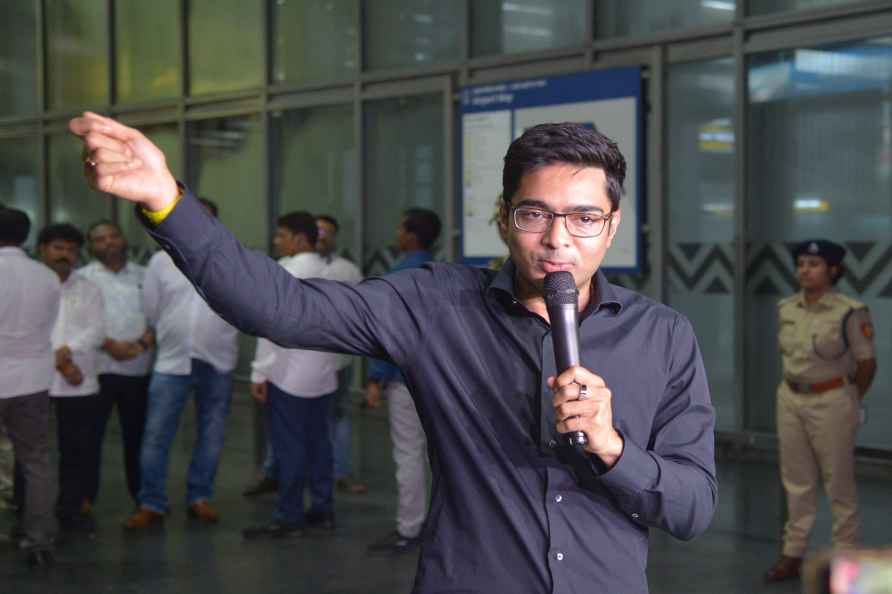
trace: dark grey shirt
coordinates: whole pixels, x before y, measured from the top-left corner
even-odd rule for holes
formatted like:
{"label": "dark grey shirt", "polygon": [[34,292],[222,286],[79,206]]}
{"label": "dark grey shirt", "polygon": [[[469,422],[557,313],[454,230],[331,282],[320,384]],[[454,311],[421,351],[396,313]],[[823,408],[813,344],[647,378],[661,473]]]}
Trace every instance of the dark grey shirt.
{"label": "dark grey shirt", "polygon": [[604,377],[613,394],[614,424],[625,440],[623,455],[608,472],[593,456],[558,445],[550,391],[545,378],[556,373],[549,325],[515,300],[512,263],[497,272],[449,264],[433,264],[350,285],[328,281],[295,279],[271,259],[245,249],[188,194],[161,225],[150,231],[218,313],[245,332],[268,337],[282,346],[334,350],[394,361],[404,373],[427,434],[433,478],[432,498],[414,590],[418,593],[587,593],[631,594],[647,592],[646,568],[649,527],[660,528],[679,538],[689,539],[706,530],[715,508],[717,491],[713,447],[714,415],[700,354],[689,322],[677,312],[610,283],[598,272],[592,302],[580,318],[580,352],[583,366]]}

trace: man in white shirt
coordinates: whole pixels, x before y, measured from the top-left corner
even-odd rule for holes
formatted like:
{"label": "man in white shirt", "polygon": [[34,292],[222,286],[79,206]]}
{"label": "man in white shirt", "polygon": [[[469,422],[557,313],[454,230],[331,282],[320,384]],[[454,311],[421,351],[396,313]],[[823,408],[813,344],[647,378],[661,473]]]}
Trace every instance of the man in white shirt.
{"label": "man in white shirt", "polygon": [[81,231],[67,222],[46,226],[38,235],[38,249],[42,262],[58,275],[62,288],[59,315],[53,328],[51,340],[55,355],[56,370],[49,392],[56,410],[59,459],[59,492],[57,512],[62,530],[92,532],[95,528],[89,504],[94,483],[98,480],[99,458],[97,427],[98,397],[99,386],[97,369],[99,349],[105,336],[103,298],[98,287],[74,270],[84,239]]}
{"label": "man in white shirt", "polygon": [[[292,228],[293,212],[279,217],[273,239],[273,248],[279,263],[284,266],[289,260],[305,249],[306,237]],[[255,481],[244,488],[242,494],[247,497],[252,497],[278,491],[278,467],[274,453],[271,439],[267,433],[265,458]],[[264,413],[268,416],[268,411]]]}
{"label": "man in white shirt", "polygon": [[[330,412],[337,383],[339,355],[315,351],[282,348],[265,339],[259,339],[252,371],[251,395],[258,401],[266,403],[269,416],[270,435],[278,468],[278,499],[272,522],[243,530],[244,539],[292,537],[302,535],[307,525],[334,530],[332,445],[329,433]],[[315,250],[318,231],[314,217],[307,212],[294,212],[279,218],[278,225],[290,229],[299,240],[297,254],[281,263],[285,269],[298,278],[322,277],[327,263]],[[304,486],[309,486],[312,508],[304,513]]]}
{"label": "man in white shirt", "polygon": [[[177,430],[182,412],[191,394],[195,394],[197,437],[188,471],[186,500],[188,516],[205,523],[216,523],[220,515],[210,506],[215,478],[224,441],[225,422],[229,412],[232,395],[232,372],[238,362],[237,330],[213,312],[165,252],[159,251],[149,261],[143,284],[143,296],[146,318],[155,335],[157,355],[150,381],[147,417],[141,451],[141,484],[138,496],[139,509],[124,523],[126,529],[142,529],[161,524],[169,508],[166,486],[169,451]],[[217,217],[217,206],[203,198],[207,211]]]}
{"label": "man in white shirt", "polygon": [[[333,445],[335,486],[338,491],[353,494],[364,494],[369,490],[366,483],[354,479],[352,469],[352,425],[351,418],[352,408],[351,387],[353,375],[353,356],[341,355],[338,376],[338,386],[332,408],[330,431]],[[326,269],[323,278],[355,284],[362,280],[361,272],[351,261],[337,255],[337,236],[339,229],[338,221],[331,215],[317,215],[318,237],[316,247],[317,251],[326,261]]]}
{"label": "man in white shirt", "polygon": [[25,480],[24,490],[23,539],[19,545],[27,551],[29,564],[40,566],[53,563],[52,548],[57,526],[53,513],[55,486],[50,467],[48,418],[49,414],[48,390],[54,374],[54,359],[50,336],[58,314],[61,292],[59,279],[51,270],[31,259],[21,248],[30,231],[30,220],[24,212],[14,209],[0,209],[0,285],[0,420],[5,426],[13,445],[16,458]]}
{"label": "man in white shirt", "polygon": [[[94,223],[87,231],[88,250],[95,259],[78,271],[102,290],[105,309],[105,326],[106,334],[99,357],[99,401],[97,423],[98,446],[100,458],[105,431],[112,409],[116,405],[121,430],[127,487],[132,498],[136,502],[140,485],[140,452],[147,407],[149,376],[154,338],[146,323],[142,294],[145,267],[127,259],[128,243],[116,223],[107,220]],[[94,504],[99,490],[99,474],[90,491],[89,501]]]}

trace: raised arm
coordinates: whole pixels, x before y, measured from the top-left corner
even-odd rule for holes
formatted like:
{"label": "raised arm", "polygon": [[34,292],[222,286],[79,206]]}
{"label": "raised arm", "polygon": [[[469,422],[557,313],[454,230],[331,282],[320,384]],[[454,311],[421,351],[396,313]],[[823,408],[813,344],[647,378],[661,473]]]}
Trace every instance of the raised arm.
{"label": "raised arm", "polygon": [[288,348],[311,348],[366,355],[406,363],[410,362],[439,303],[432,269],[415,269],[382,279],[372,279],[354,286],[332,281],[296,279],[272,259],[243,247],[228,230],[206,212],[188,191],[180,192],[166,165],[163,154],[139,132],[107,118],[88,113],[71,121],[70,130],[83,139],[86,178],[93,187],[136,203],[141,214],[172,209],[158,226],[146,223],[150,233],[167,252],[212,308],[231,324],[248,333],[264,337]]}

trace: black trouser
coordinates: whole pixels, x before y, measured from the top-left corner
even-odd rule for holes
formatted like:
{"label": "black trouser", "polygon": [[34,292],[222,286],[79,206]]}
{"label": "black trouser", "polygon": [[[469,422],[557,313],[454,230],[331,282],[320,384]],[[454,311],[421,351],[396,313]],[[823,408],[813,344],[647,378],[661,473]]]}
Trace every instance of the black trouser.
{"label": "black trouser", "polygon": [[[141,472],[140,459],[141,445],[145,424],[150,376],[128,376],[113,374],[103,374],[98,377],[100,382],[99,407],[97,417],[98,445],[100,458],[107,423],[114,405],[117,404],[118,416],[121,429],[125,469],[128,489],[132,498],[136,502],[140,486]],[[98,494],[100,477],[97,472],[95,483],[91,487],[89,498],[94,502]]]}
{"label": "black trouser", "polygon": [[84,499],[91,499],[93,486],[98,482],[99,466],[97,419],[98,415],[99,395],[52,398],[56,408],[59,460],[59,493],[57,505],[57,513],[61,519],[74,518],[80,511]]}

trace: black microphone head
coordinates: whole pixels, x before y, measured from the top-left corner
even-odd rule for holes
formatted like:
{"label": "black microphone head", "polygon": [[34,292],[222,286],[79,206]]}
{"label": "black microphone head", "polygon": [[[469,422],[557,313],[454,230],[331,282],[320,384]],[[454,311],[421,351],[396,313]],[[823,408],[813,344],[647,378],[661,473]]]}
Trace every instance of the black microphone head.
{"label": "black microphone head", "polygon": [[578,296],[578,292],[573,275],[567,271],[557,271],[546,274],[543,287],[546,305],[560,305],[577,304]]}

